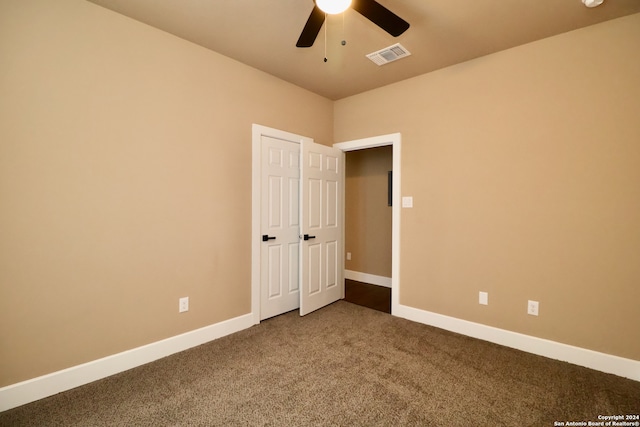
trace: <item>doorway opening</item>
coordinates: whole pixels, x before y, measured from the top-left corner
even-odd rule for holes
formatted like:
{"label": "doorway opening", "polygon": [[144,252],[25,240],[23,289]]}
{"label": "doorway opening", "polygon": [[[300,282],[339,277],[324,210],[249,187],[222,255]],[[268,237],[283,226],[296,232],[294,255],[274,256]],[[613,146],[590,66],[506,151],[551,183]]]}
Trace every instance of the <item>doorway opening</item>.
{"label": "doorway opening", "polygon": [[345,217],[344,221],[345,233],[345,301],[387,313],[391,313],[392,205],[392,164],[393,158],[392,145],[345,152]]}
{"label": "doorway opening", "polygon": [[[391,134],[355,140],[334,144],[334,147],[339,148],[345,152],[358,151],[373,148],[388,146],[392,146],[392,164],[393,178],[391,182],[391,213],[392,217],[391,232],[391,311],[392,316],[396,312],[399,305],[400,285],[400,243],[401,183],[401,136],[399,133]],[[381,276],[373,275],[368,277],[366,275],[366,281],[376,283]]]}

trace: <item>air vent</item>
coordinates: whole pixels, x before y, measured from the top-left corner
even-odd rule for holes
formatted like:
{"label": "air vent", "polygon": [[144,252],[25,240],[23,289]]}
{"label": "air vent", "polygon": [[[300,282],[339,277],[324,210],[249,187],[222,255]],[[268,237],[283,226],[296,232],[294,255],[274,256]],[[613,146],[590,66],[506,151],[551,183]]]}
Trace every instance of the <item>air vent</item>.
{"label": "air vent", "polygon": [[371,61],[380,66],[397,60],[412,54],[408,50],[398,43],[378,51],[366,55]]}

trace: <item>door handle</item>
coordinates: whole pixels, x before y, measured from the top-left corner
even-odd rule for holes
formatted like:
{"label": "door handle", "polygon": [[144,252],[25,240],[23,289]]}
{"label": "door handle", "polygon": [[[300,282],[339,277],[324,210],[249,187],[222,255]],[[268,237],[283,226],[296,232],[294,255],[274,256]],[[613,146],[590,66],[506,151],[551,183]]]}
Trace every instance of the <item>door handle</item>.
{"label": "door handle", "polygon": [[269,236],[266,234],[264,235],[262,235],[262,240],[263,242],[267,242],[269,240],[274,240],[277,238],[274,236]]}
{"label": "door handle", "polygon": [[305,241],[316,238],[316,236],[311,236],[308,234],[304,234],[303,238]]}

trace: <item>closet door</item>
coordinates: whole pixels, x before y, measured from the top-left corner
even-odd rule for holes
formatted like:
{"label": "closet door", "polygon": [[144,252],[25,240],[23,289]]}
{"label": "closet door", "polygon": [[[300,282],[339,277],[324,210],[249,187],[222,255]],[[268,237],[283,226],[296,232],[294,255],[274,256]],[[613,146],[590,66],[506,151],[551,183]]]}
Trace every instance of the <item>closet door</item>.
{"label": "closet door", "polygon": [[300,144],[262,135],[261,172],[261,258],[260,321],[298,308],[300,304],[299,287],[300,225],[299,207],[300,187]]}
{"label": "closet door", "polygon": [[300,203],[301,225],[300,266],[300,315],[302,316],[336,301],[344,296],[343,261],[343,202],[344,180],[344,153],[339,149],[304,141],[301,150],[301,190]]}

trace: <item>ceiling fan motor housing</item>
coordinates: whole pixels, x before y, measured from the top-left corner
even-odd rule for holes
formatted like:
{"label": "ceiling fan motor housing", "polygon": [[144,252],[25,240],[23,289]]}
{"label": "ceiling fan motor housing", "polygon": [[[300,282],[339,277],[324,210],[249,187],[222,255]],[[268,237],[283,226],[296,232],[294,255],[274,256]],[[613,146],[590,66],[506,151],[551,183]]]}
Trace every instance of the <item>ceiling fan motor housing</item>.
{"label": "ceiling fan motor housing", "polygon": [[315,0],[316,5],[324,12],[328,14],[338,14],[343,12],[350,7],[352,0]]}
{"label": "ceiling fan motor housing", "polygon": [[583,4],[585,4],[586,7],[592,8],[598,6],[602,4],[604,0],[582,0]]}

